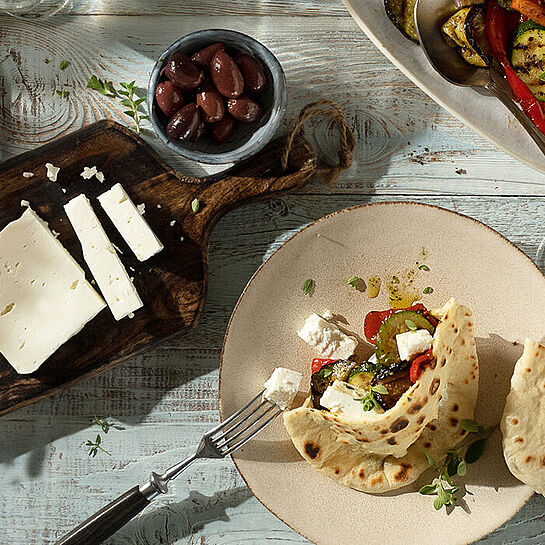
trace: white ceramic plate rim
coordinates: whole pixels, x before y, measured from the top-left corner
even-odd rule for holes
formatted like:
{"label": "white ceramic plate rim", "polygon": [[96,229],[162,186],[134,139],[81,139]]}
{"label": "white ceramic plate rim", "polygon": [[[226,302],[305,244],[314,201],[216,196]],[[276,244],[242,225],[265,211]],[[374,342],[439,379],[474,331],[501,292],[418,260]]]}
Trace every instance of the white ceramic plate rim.
{"label": "white ceramic plate rim", "polygon": [[[362,208],[390,205],[410,205],[431,208],[454,215],[473,222],[479,226],[488,230],[512,247],[534,267],[540,275],[545,276],[531,258],[529,257],[513,243],[500,233],[482,222],[464,214],[431,204],[408,201],[393,201],[391,202],[379,202],[353,206],[336,211],[320,218],[305,226],[290,237],[265,260],[259,267],[249,280],[241,294],[235,306],[227,326],[221,351],[219,372],[218,405],[221,421],[224,420],[222,397],[222,375],[227,337],[242,300],[256,277],[269,262],[273,256],[283,249],[286,245],[309,228],[339,214]],[[310,538],[302,530],[287,522],[278,515],[271,506],[267,505],[253,490],[251,485],[237,463],[236,457],[231,456],[234,464],[249,489],[263,506],[293,530],[311,542]],[[533,496],[534,492],[528,488],[528,492],[515,507],[506,521],[511,519],[529,500]],[[495,529],[484,532],[472,542],[466,543],[468,545],[482,539],[502,525],[498,525]]]}
{"label": "white ceramic plate rim", "polygon": [[[414,83],[432,99],[451,114],[484,138],[492,142],[497,148],[523,163],[540,172],[545,172],[545,168],[542,164],[537,163],[518,153],[512,148],[505,146],[500,139],[497,139],[494,135],[484,131],[461,113],[450,107],[435,93],[409,68],[389,50],[386,46],[382,44],[380,39],[364,21],[360,16],[350,0],[342,0],[352,17],[376,47],[407,77]],[[405,39],[399,30],[392,24],[392,29],[399,33],[400,39]]]}

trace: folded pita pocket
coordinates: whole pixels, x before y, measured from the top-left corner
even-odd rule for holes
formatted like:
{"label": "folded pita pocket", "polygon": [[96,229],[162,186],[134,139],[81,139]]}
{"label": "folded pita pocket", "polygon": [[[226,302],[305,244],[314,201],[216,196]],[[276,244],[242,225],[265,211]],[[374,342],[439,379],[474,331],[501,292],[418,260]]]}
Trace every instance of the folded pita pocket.
{"label": "folded pita pocket", "polygon": [[540,494],[545,495],[545,346],[526,339],[523,354],[516,364],[511,380],[511,388],[507,398],[501,424],[504,457],[509,469],[514,476]]}
{"label": "folded pita pocket", "polygon": [[[379,493],[405,486],[417,479],[429,466],[424,453],[426,448],[437,461],[444,458],[448,449],[455,448],[467,433],[459,427],[460,420],[473,418],[477,396],[479,371],[476,353],[472,318],[470,310],[451,299],[443,308],[433,312],[441,321],[434,336],[433,350],[436,360],[436,366],[427,370],[409,391],[401,410],[398,406],[402,399],[391,409],[380,415],[385,423],[391,413],[390,423],[404,417],[418,425],[402,438],[407,452],[399,457],[383,452],[383,443],[375,443],[380,452],[373,452],[367,441],[371,431],[376,431],[373,425],[370,431],[368,422],[348,422],[330,413],[312,408],[310,399],[301,407],[284,414],[284,424],[297,450],[317,471],[349,487],[366,492]],[[398,440],[399,435],[394,428],[378,428],[388,430],[386,436]]]}

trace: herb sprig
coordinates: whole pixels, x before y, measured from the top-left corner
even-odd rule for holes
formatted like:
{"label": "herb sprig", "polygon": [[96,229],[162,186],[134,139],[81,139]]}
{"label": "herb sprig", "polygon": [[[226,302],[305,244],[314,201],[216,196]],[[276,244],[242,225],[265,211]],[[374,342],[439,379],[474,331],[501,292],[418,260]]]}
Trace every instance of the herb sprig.
{"label": "herb sprig", "polygon": [[88,440],[85,445],[90,447],[89,452],[89,456],[95,457],[98,451],[99,450],[111,456],[111,453],[104,449],[101,445],[101,438],[100,434],[97,434],[95,441],[95,442]]}
{"label": "herb sprig", "polygon": [[115,97],[117,93],[112,83],[108,81],[103,80],[99,78],[95,75],[92,75],[89,80],[87,84],[87,88],[94,90],[105,96]]}
{"label": "herb sprig", "polygon": [[149,120],[149,116],[139,111],[139,107],[146,99],[146,97],[137,98],[136,92],[138,89],[134,80],[130,83],[124,82],[119,83],[122,89],[117,90],[118,95],[126,97],[119,100],[123,106],[124,106],[130,109],[123,112],[133,119],[135,124],[134,128],[138,135],[141,131],[140,124],[142,120]]}
{"label": "herb sprig", "polygon": [[311,292],[314,286],[314,280],[312,279],[307,279],[302,283],[301,288],[303,292],[304,295],[309,295]]}
{"label": "herb sprig", "polygon": [[[454,506],[458,500],[457,494],[461,489],[453,481],[453,477],[459,476],[463,478],[467,473],[467,464],[471,464],[477,461],[483,453],[486,440],[494,428],[486,429],[472,420],[465,419],[460,421],[460,427],[469,432],[467,438],[458,448],[447,450],[445,459],[440,466],[433,458],[428,450],[424,449],[424,454],[429,464],[435,471],[435,476],[431,484],[425,485],[419,490],[420,494],[437,496],[434,500],[433,505],[436,510],[446,507]],[[480,437],[475,440],[475,435]]]}
{"label": "herb sprig", "polygon": [[380,404],[379,404],[374,395],[374,393],[382,394],[383,395],[388,394],[388,389],[383,385],[374,385],[376,386],[371,386],[367,395],[361,398],[355,398],[356,401],[362,402],[363,406],[363,410],[367,412],[372,410],[374,407],[381,408]]}
{"label": "herb sprig", "polygon": [[349,285],[356,290],[358,290],[361,280],[361,278],[357,276],[352,276],[347,280],[347,284]]}

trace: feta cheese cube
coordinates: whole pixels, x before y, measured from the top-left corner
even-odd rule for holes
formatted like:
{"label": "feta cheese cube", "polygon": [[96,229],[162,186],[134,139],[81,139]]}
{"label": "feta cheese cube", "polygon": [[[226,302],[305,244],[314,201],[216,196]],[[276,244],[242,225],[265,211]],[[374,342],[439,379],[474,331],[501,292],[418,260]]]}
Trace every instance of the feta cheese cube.
{"label": "feta cheese cube", "polygon": [[97,168],[98,167],[95,166],[91,167],[84,167],[84,169],[82,173],[79,175],[85,179],[89,179],[95,175],[97,174]]}
{"label": "feta cheese cube", "polygon": [[357,345],[356,338],[345,334],[335,325],[328,322],[315,313],[306,319],[304,326],[298,333],[299,337],[316,349],[317,353],[325,358],[338,359],[346,359],[353,355]]}
{"label": "feta cheese cube", "polygon": [[402,361],[410,361],[415,356],[425,352],[431,348],[433,337],[426,329],[419,329],[415,331],[409,331],[402,333],[396,335],[396,339],[399,355]]}
{"label": "feta cheese cube", "polygon": [[280,409],[284,410],[290,407],[299,389],[300,383],[302,379],[302,374],[292,370],[280,367],[275,369],[270,378],[264,383],[265,389],[263,396],[266,399],[276,404]]}
{"label": "feta cheese cube", "polygon": [[361,399],[365,394],[361,395],[358,391],[347,389],[345,384],[339,381],[335,381],[332,385],[327,387],[320,400],[320,405],[328,409],[334,413],[341,414],[351,419],[357,419],[363,417],[366,413],[363,409],[363,405],[361,401],[356,400]]}

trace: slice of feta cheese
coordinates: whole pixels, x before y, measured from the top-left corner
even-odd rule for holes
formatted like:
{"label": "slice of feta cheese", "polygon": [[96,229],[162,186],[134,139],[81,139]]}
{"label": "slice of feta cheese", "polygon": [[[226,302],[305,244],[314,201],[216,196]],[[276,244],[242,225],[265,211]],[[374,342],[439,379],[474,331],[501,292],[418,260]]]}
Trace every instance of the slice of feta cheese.
{"label": "slice of feta cheese", "polygon": [[318,354],[325,358],[338,359],[346,359],[353,355],[357,345],[357,341],[355,337],[349,336],[344,333],[336,326],[328,322],[318,315],[314,313],[306,319],[305,323],[302,329],[298,331],[299,337],[316,350]]}
{"label": "slice of feta cheese", "polygon": [[91,167],[84,167],[84,169],[82,173],[79,175],[85,179],[89,179],[96,175],[97,173],[97,168],[98,167],[95,166]]}
{"label": "slice of feta cheese", "polygon": [[99,221],[86,196],[82,194],[67,202],[64,208],[81,244],[84,257],[115,319],[120,320],[143,306],[142,302],[122,262]]}
{"label": "slice of feta cheese", "polygon": [[119,183],[98,197],[99,202],[117,229],[133,252],[140,261],[144,261],[161,251],[164,247],[138,209],[122,187]]}
{"label": "slice of feta cheese", "polygon": [[299,389],[302,378],[302,373],[285,368],[280,367],[275,369],[270,378],[264,383],[265,391],[263,395],[264,398],[276,404],[280,409],[284,410],[290,407]]}
{"label": "slice of feta cheese", "polygon": [[346,384],[339,381],[334,381],[334,383],[326,388],[320,399],[320,405],[334,413],[343,415],[351,419],[356,419],[361,418],[370,412],[364,411],[362,402],[357,400],[367,395],[356,389],[352,390],[346,387]]}
{"label": "slice of feta cheese", "polygon": [[[47,226],[32,209],[27,208],[20,218],[7,225],[0,233],[0,351],[17,372],[23,374],[34,372],[62,345],[78,332],[107,305],[87,281],[83,270],[51,232]],[[68,367],[72,362],[66,361]]]}
{"label": "slice of feta cheese", "polygon": [[34,175],[34,173],[32,172],[25,171],[27,172],[23,172],[22,175],[25,178],[32,178]]}
{"label": "slice of feta cheese", "polygon": [[59,170],[60,172],[60,167],[55,166],[50,163],[46,163],[45,166],[47,170],[47,177],[50,181],[55,182],[57,181],[57,177]]}
{"label": "slice of feta cheese", "polygon": [[402,333],[396,335],[396,339],[399,355],[402,361],[410,361],[415,356],[425,352],[431,348],[433,339],[432,335],[426,329],[420,329],[413,331],[409,331]]}

